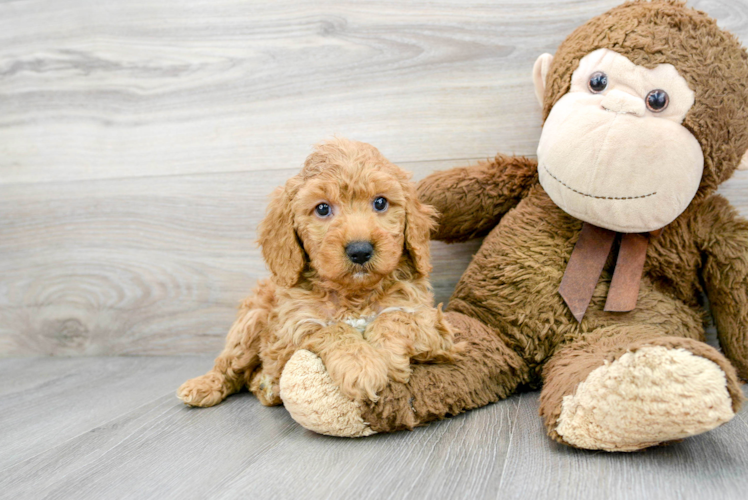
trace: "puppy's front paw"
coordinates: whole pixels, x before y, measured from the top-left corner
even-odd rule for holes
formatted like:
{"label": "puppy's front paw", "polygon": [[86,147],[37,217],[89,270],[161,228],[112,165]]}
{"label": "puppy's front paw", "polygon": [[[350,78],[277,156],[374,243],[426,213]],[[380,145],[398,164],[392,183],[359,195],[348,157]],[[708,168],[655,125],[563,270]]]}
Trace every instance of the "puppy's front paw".
{"label": "puppy's front paw", "polygon": [[327,357],[326,364],[331,378],[338,386],[342,394],[351,399],[358,401],[368,398],[372,401],[377,401],[379,392],[385,388],[388,382],[388,368],[385,360],[373,350],[369,352],[363,353],[359,351],[349,352],[339,352]]}
{"label": "puppy's front paw", "polygon": [[177,391],[177,397],[190,406],[205,407],[213,406],[222,401],[226,397],[225,384],[225,380],[223,376],[214,372],[210,372],[202,376],[191,379],[182,384]]}
{"label": "puppy's front paw", "polygon": [[394,381],[402,383],[407,383],[410,377],[412,371],[410,362],[410,358],[405,355],[397,355],[391,352],[383,350],[379,350],[386,361],[388,366],[388,377]]}
{"label": "puppy's front paw", "polygon": [[298,350],[285,365],[280,381],[280,388],[284,406],[289,412],[294,420],[304,427],[315,432],[328,435],[346,437],[356,437],[367,436],[375,433],[362,418],[360,404],[342,395],[338,386],[335,385],[324,365],[318,356],[306,350]]}

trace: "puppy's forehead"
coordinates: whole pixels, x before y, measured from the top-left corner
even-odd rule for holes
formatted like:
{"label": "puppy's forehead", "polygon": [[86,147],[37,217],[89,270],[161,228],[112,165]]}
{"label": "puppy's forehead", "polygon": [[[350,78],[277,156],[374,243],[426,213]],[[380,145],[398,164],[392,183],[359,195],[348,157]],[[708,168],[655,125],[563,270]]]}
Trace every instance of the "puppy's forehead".
{"label": "puppy's forehead", "polygon": [[351,201],[355,199],[363,199],[367,200],[377,195],[388,195],[392,201],[403,196],[403,192],[395,166],[378,163],[374,164],[360,164],[354,163],[327,164],[308,178],[301,190],[300,195],[304,197],[312,197],[316,196],[336,202]]}

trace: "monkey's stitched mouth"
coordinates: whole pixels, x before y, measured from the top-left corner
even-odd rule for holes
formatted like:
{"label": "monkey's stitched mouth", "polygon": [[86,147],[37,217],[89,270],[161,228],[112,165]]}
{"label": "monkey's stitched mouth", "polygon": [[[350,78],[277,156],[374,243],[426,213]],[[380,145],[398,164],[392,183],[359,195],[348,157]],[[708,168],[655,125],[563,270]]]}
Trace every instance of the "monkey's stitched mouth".
{"label": "monkey's stitched mouth", "polygon": [[573,188],[569,186],[554,175],[548,169],[544,164],[543,169],[556,181],[566,188],[574,192],[583,196],[592,198],[596,199],[613,200],[630,200],[646,198],[657,194],[657,192],[653,192],[648,194],[636,196],[622,197],[600,196],[584,193]]}

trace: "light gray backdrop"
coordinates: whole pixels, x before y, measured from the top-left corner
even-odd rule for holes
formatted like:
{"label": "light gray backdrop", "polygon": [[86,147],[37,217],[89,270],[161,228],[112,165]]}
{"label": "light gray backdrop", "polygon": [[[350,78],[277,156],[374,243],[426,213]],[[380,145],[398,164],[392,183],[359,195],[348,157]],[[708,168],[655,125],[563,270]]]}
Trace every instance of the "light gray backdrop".
{"label": "light gray backdrop", "polygon": [[[620,0],[459,2],[179,0],[140,1],[0,0],[0,356],[214,353],[219,350],[238,303],[266,271],[255,243],[255,228],[263,214],[267,193],[297,171],[314,143],[336,134],[371,142],[393,161],[422,177],[433,170],[474,162],[499,152],[534,155],[541,126],[530,75],[536,56],[553,50],[577,25],[615,5]],[[446,300],[479,242],[455,246],[434,244],[434,282],[439,300]],[[691,1],[739,35],[748,35],[748,5],[728,0]],[[748,172],[742,172],[721,189],[748,216]]]}

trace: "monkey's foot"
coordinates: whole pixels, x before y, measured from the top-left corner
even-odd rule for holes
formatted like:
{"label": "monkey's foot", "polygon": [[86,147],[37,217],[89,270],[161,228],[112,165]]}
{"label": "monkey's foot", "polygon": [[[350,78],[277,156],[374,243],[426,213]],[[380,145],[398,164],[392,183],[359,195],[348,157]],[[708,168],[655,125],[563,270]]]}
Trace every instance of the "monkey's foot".
{"label": "monkey's foot", "polygon": [[578,387],[574,393],[563,397],[562,409],[556,430],[565,442],[580,448],[614,451],[633,451],[661,443],[681,439],[708,431],[730,420],[734,415],[732,400],[728,392],[725,372],[715,363],[681,348],[671,349],[660,346],[653,346],[626,353],[616,360],[594,369]]}
{"label": "monkey's foot", "polygon": [[360,437],[376,434],[362,418],[360,404],[342,395],[338,387],[334,384],[323,363],[319,357],[307,350],[298,350],[285,365],[280,381],[280,393],[284,406],[296,422],[308,429],[321,434],[344,437]]}

